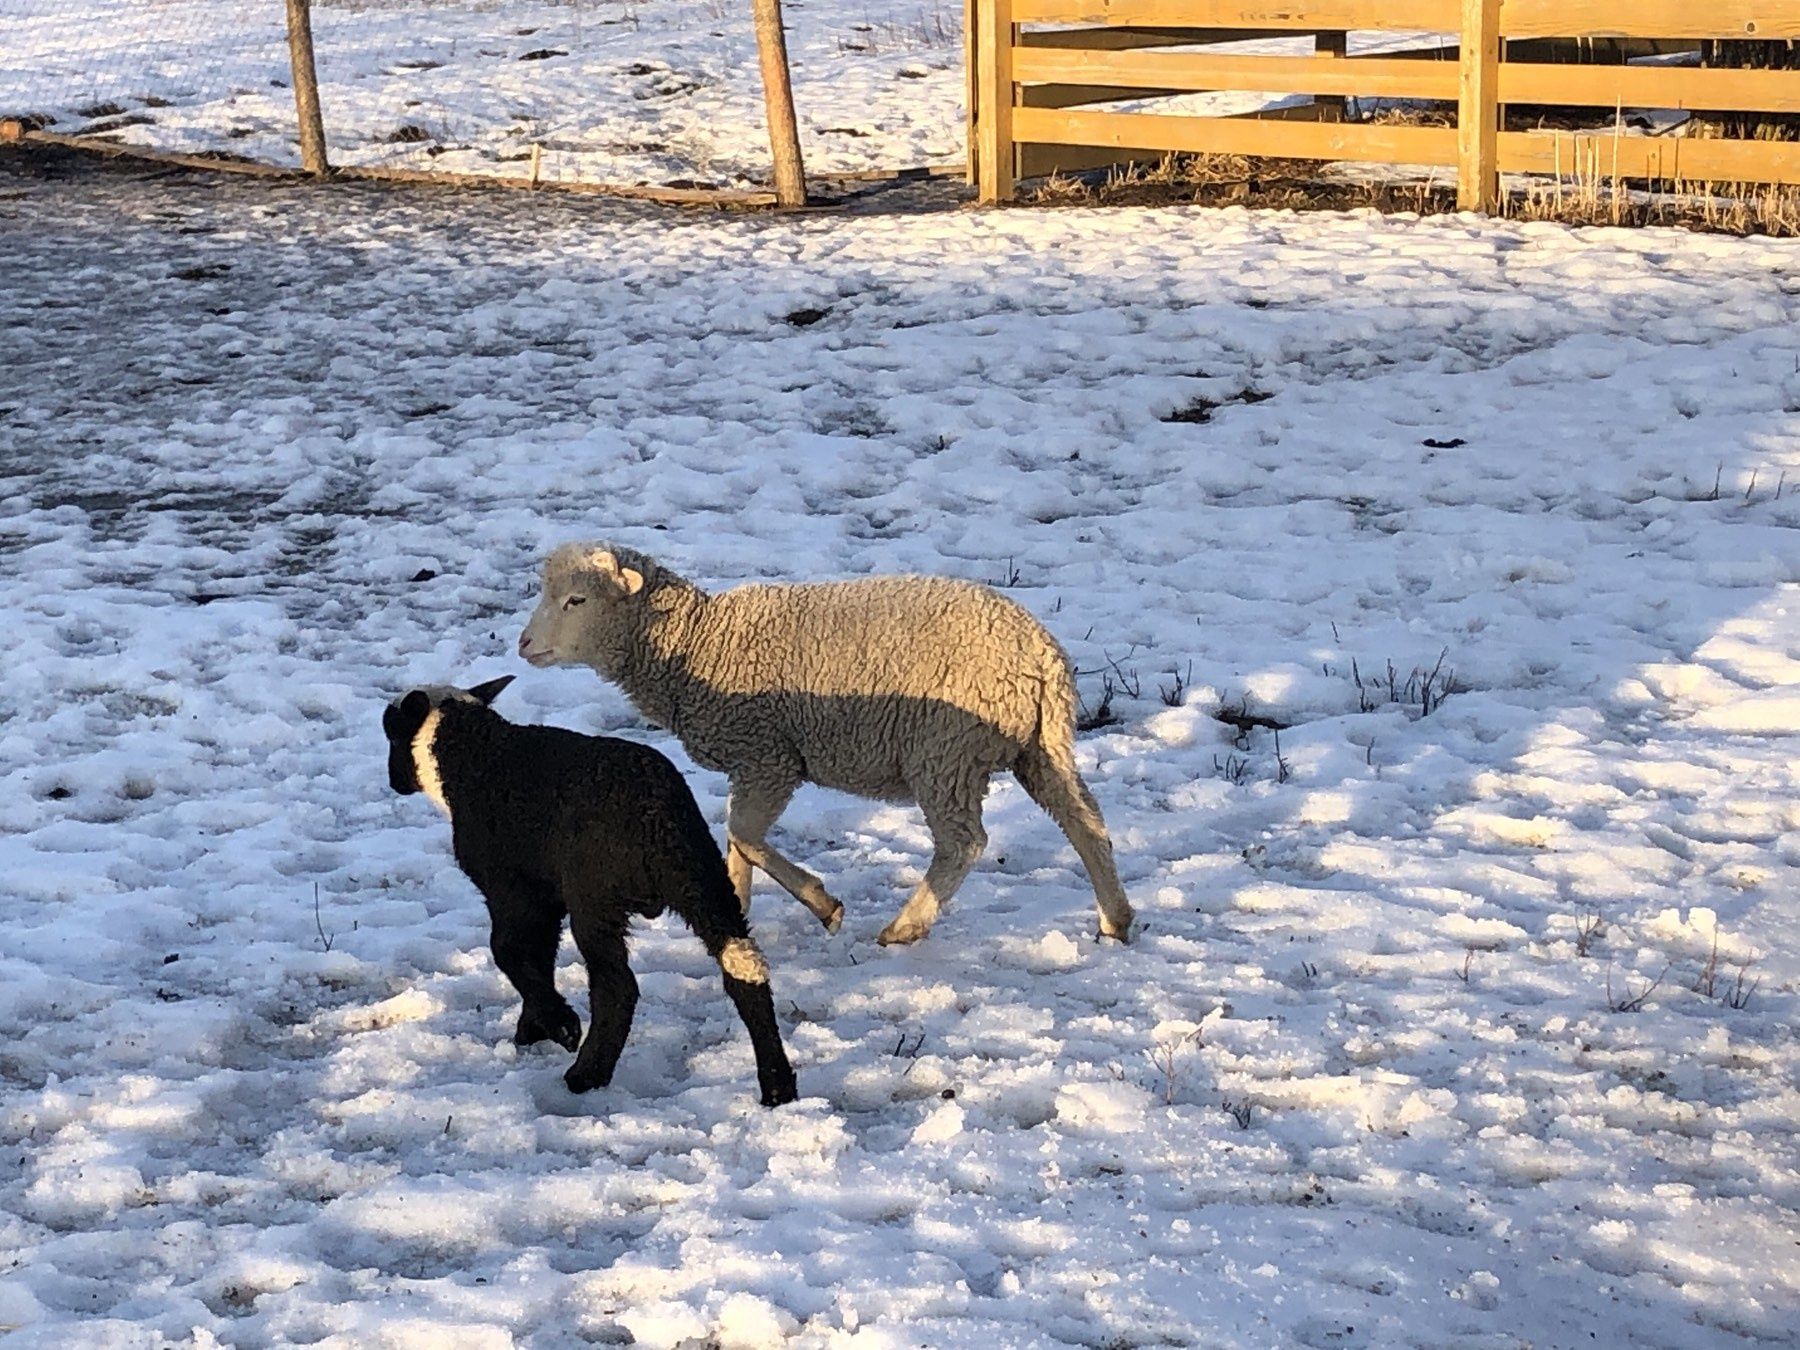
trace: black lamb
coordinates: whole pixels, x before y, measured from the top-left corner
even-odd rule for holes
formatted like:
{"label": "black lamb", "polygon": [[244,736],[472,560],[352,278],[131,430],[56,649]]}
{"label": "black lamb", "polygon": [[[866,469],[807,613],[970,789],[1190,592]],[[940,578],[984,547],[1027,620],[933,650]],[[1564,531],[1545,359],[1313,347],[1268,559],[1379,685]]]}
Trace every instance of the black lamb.
{"label": "black lamb", "polygon": [[[766,962],[749,934],[721,855],[686,783],[667,758],[647,746],[555,728],[512,724],[488,706],[514,677],[506,676],[466,690],[444,687],[415,688],[384,710],[391,786],[400,794],[423,792],[451,818],[455,861],[485,896],[492,921],[491,949],[496,963],[524,999],[514,1039],[521,1047],[549,1038],[578,1053],[564,1080],[574,1093],[609,1084],[634,1016],[639,990],[627,959],[626,930],[632,914],[653,918],[670,909],[687,923],[722,969],[725,989],[750,1033],[764,1106],[794,1101],[797,1086],[775,1022]],[[555,966],[565,912],[589,974],[591,1024],[583,1041],[579,1017],[555,987]]]}

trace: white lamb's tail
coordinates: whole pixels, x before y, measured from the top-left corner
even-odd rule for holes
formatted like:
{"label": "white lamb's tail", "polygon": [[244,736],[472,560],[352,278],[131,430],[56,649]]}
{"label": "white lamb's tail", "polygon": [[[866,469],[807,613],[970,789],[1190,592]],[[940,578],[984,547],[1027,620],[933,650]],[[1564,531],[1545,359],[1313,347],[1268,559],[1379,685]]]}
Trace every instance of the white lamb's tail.
{"label": "white lamb's tail", "polygon": [[1069,774],[1074,775],[1074,749],[1079,703],[1072,662],[1054,641],[1047,641],[1039,655],[1040,690],[1037,721],[1037,743],[1052,763],[1067,767]]}
{"label": "white lamb's tail", "polygon": [[1097,803],[1078,773],[1075,760],[1077,698],[1072,666],[1065,653],[1047,638],[1040,662],[1040,688],[1036,736],[1014,763],[1014,773],[1025,790],[1059,826],[1081,859],[1095,889],[1100,935],[1127,941],[1134,914],[1120,884],[1114,862],[1111,841]]}

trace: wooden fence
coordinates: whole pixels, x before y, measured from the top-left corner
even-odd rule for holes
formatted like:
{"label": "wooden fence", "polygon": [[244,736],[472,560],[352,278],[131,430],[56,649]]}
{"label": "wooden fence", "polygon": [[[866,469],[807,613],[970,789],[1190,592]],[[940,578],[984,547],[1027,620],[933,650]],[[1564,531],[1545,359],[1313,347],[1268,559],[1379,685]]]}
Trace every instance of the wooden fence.
{"label": "wooden fence", "polygon": [[[1010,200],[1018,179],[1179,151],[1320,160],[1454,167],[1463,208],[1489,211],[1498,205],[1501,173],[1586,173],[1611,179],[1800,184],[1800,143],[1707,137],[1511,132],[1501,129],[1505,104],[1785,113],[1800,112],[1800,71],[1715,69],[1666,64],[1624,64],[1625,58],[1697,45],[1700,39],[1800,39],[1800,0],[967,0],[971,176],[985,202]],[[1310,104],[1251,115],[1207,116],[1097,110],[1094,105],[1211,90],[1314,95]],[[1341,121],[1344,97],[1445,102],[1456,106],[1455,127]],[[1346,35],[1353,31],[1446,34],[1422,50],[1349,56]],[[1311,36],[1314,54],[1276,56],[1157,49]],[[1544,59],[1554,44],[1572,39],[1603,48],[1617,64],[1558,64]]]}

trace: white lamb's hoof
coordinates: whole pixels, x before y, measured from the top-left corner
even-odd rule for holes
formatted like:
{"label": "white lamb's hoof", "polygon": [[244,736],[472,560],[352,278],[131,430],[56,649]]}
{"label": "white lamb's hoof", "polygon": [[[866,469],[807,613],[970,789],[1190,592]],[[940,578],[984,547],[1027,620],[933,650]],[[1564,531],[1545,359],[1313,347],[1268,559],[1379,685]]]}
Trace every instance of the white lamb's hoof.
{"label": "white lamb's hoof", "polygon": [[1122,921],[1108,916],[1104,911],[1098,917],[1098,937],[1102,940],[1112,940],[1125,944],[1129,943],[1136,916],[1134,911],[1127,904],[1124,908]]}
{"label": "white lamb's hoof", "polygon": [[841,902],[834,902],[834,906],[829,915],[821,920],[828,933],[835,935],[840,931],[843,922],[844,908]]}
{"label": "white lamb's hoof", "polygon": [[930,924],[896,918],[878,935],[878,943],[883,946],[911,944],[927,936],[930,931]]}

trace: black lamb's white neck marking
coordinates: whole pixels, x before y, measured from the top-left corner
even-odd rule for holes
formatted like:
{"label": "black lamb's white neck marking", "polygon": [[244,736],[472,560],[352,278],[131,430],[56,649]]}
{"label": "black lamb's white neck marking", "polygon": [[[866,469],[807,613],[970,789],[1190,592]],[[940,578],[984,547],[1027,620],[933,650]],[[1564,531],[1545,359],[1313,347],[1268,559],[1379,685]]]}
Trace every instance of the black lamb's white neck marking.
{"label": "black lamb's white neck marking", "polygon": [[449,819],[453,815],[445,793],[436,753],[436,740],[442,719],[442,709],[434,706],[413,737],[410,745],[414,771],[421,790]]}
{"label": "black lamb's white neck marking", "polygon": [[421,791],[448,818],[453,818],[437,757],[436,741],[441,728],[443,709],[449,702],[459,702],[475,707],[483,706],[480,700],[467,691],[450,685],[429,685],[420,687],[430,700],[431,710],[412,739],[410,749],[416,777]]}

